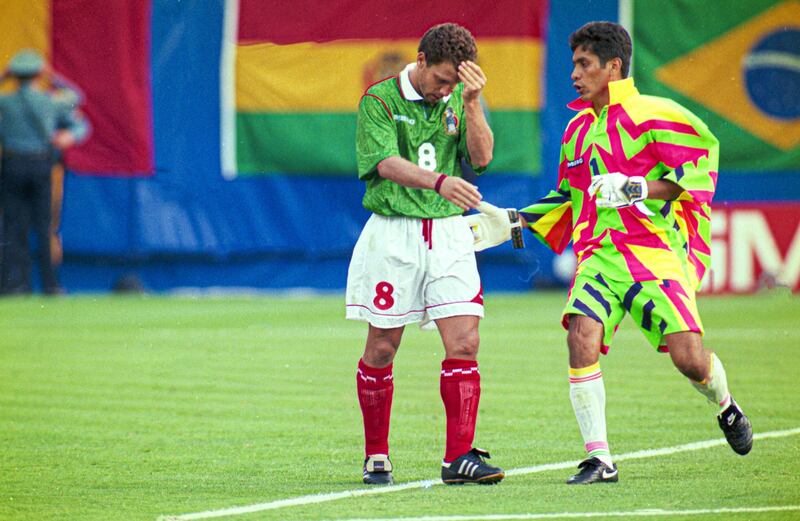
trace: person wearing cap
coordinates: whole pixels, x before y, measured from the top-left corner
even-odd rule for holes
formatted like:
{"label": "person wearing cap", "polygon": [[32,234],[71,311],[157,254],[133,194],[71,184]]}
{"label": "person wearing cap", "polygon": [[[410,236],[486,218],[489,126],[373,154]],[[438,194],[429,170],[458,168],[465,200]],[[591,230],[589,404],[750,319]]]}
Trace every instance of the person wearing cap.
{"label": "person wearing cap", "polygon": [[[45,294],[62,293],[51,249],[53,168],[60,160],[63,151],[85,140],[89,132],[89,125],[78,109],[83,97],[79,89],[54,72],[38,52],[31,50],[22,50],[14,56],[0,78],[0,84],[12,79],[17,85],[11,94],[0,95],[0,144],[2,148],[2,164],[0,171],[0,210],[2,214],[2,251],[0,275],[0,294],[31,293],[30,270],[32,265],[28,239],[32,227],[36,237],[42,289]],[[39,87],[37,79],[46,79],[51,88],[45,91]]]}

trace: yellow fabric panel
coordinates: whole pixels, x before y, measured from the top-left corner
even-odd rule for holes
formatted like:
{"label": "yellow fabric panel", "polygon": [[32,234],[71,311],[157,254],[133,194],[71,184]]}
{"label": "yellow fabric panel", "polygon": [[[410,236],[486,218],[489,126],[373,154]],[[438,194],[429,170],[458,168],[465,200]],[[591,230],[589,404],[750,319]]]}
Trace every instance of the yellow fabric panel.
{"label": "yellow fabric panel", "polygon": [[637,126],[649,120],[660,120],[689,125],[691,124],[687,117],[674,106],[662,98],[644,95],[636,98],[625,105],[625,110]]}
{"label": "yellow fabric panel", "polygon": [[583,368],[575,368],[569,367],[569,376],[574,377],[579,377],[594,373],[600,370],[600,366],[599,362],[594,364]]}
{"label": "yellow fabric panel", "polygon": [[664,279],[675,280],[684,282],[688,279],[682,265],[677,255],[672,250],[633,245],[628,245],[628,247],[635,257],[643,264],[659,279]]}
{"label": "yellow fabric panel", "polygon": [[[236,104],[238,110],[248,112],[354,112],[361,96],[368,85],[380,79],[398,73],[406,64],[416,60],[418,40],[357,40],[322,43],[307,42],[289,45],[277,45],[269,43],[238,46],[236,62]],[[505,110],[523,109],[538,110],[541,105],[541,76],[543,48],[540,41],[532,39],[502,39],[478,39],[479,63],[488,77],[484,95],[490,109]]]}
{"label": "yellow fabric panel", "polygon": [[565,212],[571,209],[570,203],[565,203],[560,206],[545,214],[531,226],[532,230],[538,233],[543,237],[547,237],[550,231],[562,218]]}
{"label": "yellow fabric panel", "polygon": [[544,46],[540,40],[530,39],[494,39],[478,41],[479,62],[487,77],[487,84],[484,90],[486,100],[490,109],[501,109],[539,110],[542,105]]}
{"label": "yellow fabric panel", "polygon": [[2,14],[0,21],[0,66],[2,70],[6,70],[11,59],[19,50],[27,48],[37,50],[46,58],[50,56],[51,4],[50,0],[28,0],[24,1],[3,1]]}
{"label": "yellow fabric panel", "polygon": [[[589,226],[588,220],[583,220],[585,221],[580,222],[573,228],[571,236],[572,236],[573,243],[579,239],[583,230]],[[580,261],[580,255],[578,259]]]}

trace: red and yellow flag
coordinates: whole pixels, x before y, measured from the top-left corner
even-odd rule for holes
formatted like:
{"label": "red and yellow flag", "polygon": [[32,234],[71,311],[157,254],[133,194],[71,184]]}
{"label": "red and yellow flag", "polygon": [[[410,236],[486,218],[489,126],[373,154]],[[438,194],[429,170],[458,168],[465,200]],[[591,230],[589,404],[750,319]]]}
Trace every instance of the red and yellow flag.
{"label": "red and yellow flag", "polygon": [[21,49],[35,49],[45,57],[55,70],[76,84],[84,94],[83,110],[91,123],[92,133],[87,142],[67,152],[67,163],[75,172],[127,176],[153,173],[153,138],[150,81],[150,2],[128,2],[123,4],[98,0],[29,0],[4,3],[0,24],[0,65],[4,70],[12,57]]}
{"label": "red and yellow flag", "polygon": [[499,10],[494,2],[485,0],[468,3],[452,0],[434,1],[422,8],[409,9],[407,4],[390,0],[346,4],[308,0],[295,1],[288,9],[278,1],[240,0],[231,73],[232,89],[229,131],[226,171],[247,174],[293,172],[343,174],[355,173],[354,136],[357,104],[365,88],[375,81],[394,74],[416,58],[418,42],[426,30],[437,23],[456,22],[470,29],[478,43],[478,61],[489,79],[484,94],[496,140],[495,158],[491,170],[533,174],[539,171],[539,113],[542,103],[543,30],[546,20],[547,1],[513,0]]}

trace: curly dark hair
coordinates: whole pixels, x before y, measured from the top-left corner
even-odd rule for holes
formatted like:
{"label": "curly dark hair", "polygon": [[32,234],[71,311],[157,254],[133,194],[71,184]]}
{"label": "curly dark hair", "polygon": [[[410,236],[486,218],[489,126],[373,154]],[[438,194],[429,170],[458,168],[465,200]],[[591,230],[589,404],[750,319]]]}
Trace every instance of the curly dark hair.
{"label": "curly dark hair", "polygon": [[418,51],[425,54],[426,61],[430,66],[449,61],[456,67],[463,61],[475,61],[477,57],[477,48],[475,40],[469,30],[455,23],[443,23],[432,27],[424,34],[419,44]]}
{"label": "curly dark hair", "polygon": [[572,33],[569,37],[569,44],[572,51],[579,47],[597,55],[601,66],[605,66],[606,62],[614,58],[620,58],[622,62],[621,72],[622,78],[626,78],[629,72],[632,50],[632,44],[630,35],[621,25],[611,22],[600,21],[587,23]]}

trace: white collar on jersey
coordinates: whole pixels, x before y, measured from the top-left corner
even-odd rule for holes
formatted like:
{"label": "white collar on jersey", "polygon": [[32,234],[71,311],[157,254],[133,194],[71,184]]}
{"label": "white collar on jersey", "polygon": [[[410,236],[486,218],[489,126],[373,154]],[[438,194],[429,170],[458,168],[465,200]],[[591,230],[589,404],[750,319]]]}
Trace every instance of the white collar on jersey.
{"label": "white collar on jersey", "polygon": [[[410,80],[410,71],[416,67],[416,63],[409,63],[399,75],[401,90],[405,99],[409,101],[422,101],[423,97],[419,94],[413,86]],[[446,103],[450,99],[451,95],[448,95],[442,98],[442,101]]]}

